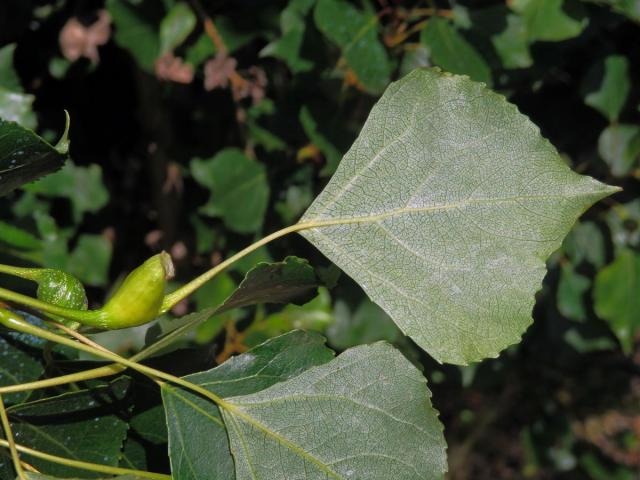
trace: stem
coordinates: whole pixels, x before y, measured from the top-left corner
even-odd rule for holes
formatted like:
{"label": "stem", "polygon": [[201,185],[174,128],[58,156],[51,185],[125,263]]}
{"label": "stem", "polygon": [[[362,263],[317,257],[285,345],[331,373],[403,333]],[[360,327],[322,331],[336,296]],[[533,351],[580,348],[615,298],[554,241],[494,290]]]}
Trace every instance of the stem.
{"label": "stem", "polygon": [[[55,463],[85,470],[115,475],[131,475],[156,480],[171,480],[171,476],[165,474],[149,472],[97,464],[70,459],[38,451],[22,445],[16,444],[16,449],[21,452],[28,455]],[[5,447],[9,447],[9,442],[4,440],[0,440],[0,446]]]}
{"label": "stem", "polygon": [[99,350],[87,345],[82,344],[30,324],[13,312],[5,309],[0,309],[0,323],[8,328],[32,335],[64,345],[123,365],[146,375],[154,379],[160,378],[193,391],[209,399],[221,407],[231,410],[235,410],[234,406],[230,404],[217,395],[199,386],[181,378],[127,359],[108,351]]}
{"label": "stem", "polygon": [[26,306],[51,314],[60,316],[67,319],[74,320],[89,326],[103,327],[103,312],[96,310],[77,310],[61,307],[18,293],[0,287],[0,299],[10,301],[21,305]]}
{"label": "stem", "polygon": [[291,233],[313,227],[311,223],[297,223],[273,233],[250,245],[193,280],[172,293],[165,296],[161,310],[161,314],[169,310],[183,299],[187,297],[196,290],[219,273],[241,258],[270,242]]}
{"label": "stem", "polygon": [[0,265],[0,273],[3,273],[31,280],[35,280],[37,276],[38,272],[43,270],[39,268],[26,268],[1,264]]}
{"label": "stem", "polygon": [[26,480],[15,442],[2,397],[0,396],[0,417],[7,441],[16,472],[19,480]]}
{"label": "stem", "polygon": [[[56,377],[37,381],[0,387],[0,394],[5,394],[46,388],[100,378],[115,375],[125,370],[127,368],[119,364],[115,363],[114,364]],[[197,319],[170,332],[153,344],[129,358],[132,361],[138,362],[147,358],[171,343],[176,338],[195,326],[200,321]]]}

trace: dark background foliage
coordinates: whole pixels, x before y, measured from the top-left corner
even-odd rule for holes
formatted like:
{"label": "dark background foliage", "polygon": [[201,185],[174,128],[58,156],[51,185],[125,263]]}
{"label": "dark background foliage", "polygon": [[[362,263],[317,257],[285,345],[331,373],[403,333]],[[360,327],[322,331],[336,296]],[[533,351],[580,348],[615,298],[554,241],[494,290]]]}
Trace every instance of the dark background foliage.
{"label": "dark background foliage", "polygon": [[[180,363],[179,374],[199,370],[291,327],[321,329],[337,349],[384,338],[395,342],[426,374],[448,438],[451,479],[632,479],[640,477],[640,369],[638,287],[640,112],[639,66],[640,4],[631,0],[598,1],[544,0],[418,2],[386,0],[366,2],[323,1],[325,14],[314,0],[266,1],[86,1],[3,0],[0,7],[0,111],[54,141],[63,130],[63,109],[70,111],[72,167],[0,200],[0,253],[5,263],[41,264],[68,269],[88,284],[91,304],[101,304],[110,286],[149,255],[164,249],[172,253],[178,268],[177,282],[186,281],[259,237],[295,222],[322,187],[357,134],[374,102],[388,83],[416,67],[433,65],[487,82],[531,118],[577,171],[625,188],[623,192],[591,208],[549,264],[550,271],[539,294],[533,324],[520,343],[493,360],[463,368],[439,365],[401,336],[380,310],[366,301],[360,288],[345,276],[305,307],[263,308],[226,314],[234,328],[222,329],[215,319],[201,327],[193,338],[194,351],[159,360],[167,367]],[[293,235],[268,246],[250,260],[281,259],[290,254],[308,258],[326,279],[337,275],[326,259],[304,240]],[[235,286],[251,264],[246,262],[173,311],[175,316],[214,304]],[[141,329],[134,334],[109,334],[101,340],[121,352],[139,349],[147,332]],[[146,444],[148,468],[167,468],[162,446]],[[251,182],[240,202],[217,202],[243,181]],[[10,233],[6,224],[15,225],[30,241],[22,241]],[[216,44],[207,29],[211,20],[223,42]],[[232,162],[253,171],[234,177]],[[20,109],[6,96],[7,91],[19,96]],[[19,83],[5,80],[15,71]],[[605,292],[619,291],[613,302]]]}

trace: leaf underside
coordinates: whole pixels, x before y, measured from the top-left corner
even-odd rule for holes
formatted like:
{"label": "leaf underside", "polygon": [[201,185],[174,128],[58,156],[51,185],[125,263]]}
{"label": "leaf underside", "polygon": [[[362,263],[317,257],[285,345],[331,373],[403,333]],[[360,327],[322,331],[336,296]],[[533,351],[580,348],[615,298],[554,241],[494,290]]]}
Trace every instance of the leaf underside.
{"label": "leaf underside", "polygon": [[542,137],[537,127],[501,96],[463,76],[447,74],[435,69],[420,69],[392,84],[374,107],[359,136],[322,193],[317,198],[299,222],[307,225],[301,233],[363,287],[372,300],[380,305],[407,335],[439,361],[460,364],[497,356],[502,349],[518,341],[530,322],[535,295],[546,272],[545,259],[558,248],[578,216],[596,201],[618,190],[570,170],[553,146]]}
{"label": "leaf underside", "polygon": [[385,480],[391,479],[414,480],[441,479],[446,469],[445,443],[437,413],[431,406],[424,376],[401,354],[387,343],[377,343],[348,350],[329,363],[310,369],[296,377],[256,393],[227,399],[230,405],[221,409],[235,462],[237,480],[292,478],[309,480],[350,479]]}

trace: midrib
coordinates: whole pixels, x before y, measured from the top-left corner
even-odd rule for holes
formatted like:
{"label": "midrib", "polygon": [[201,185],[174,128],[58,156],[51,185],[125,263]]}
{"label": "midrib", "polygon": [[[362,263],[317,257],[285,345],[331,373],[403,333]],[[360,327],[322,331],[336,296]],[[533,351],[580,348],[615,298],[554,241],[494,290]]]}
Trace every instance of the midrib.
{"label": "midrib", "polygon": [[299,231],[309,229],[348,224],[356,224],[373,223],[393,217],[407,214],[420,213],[430,213],[444,211],[472,206],[491,205],[511,203],[515,203],[526,200],[549,200],[566,199],[572,195],[526,195],[519,196],[491,198],[468,199],[463,201],[429,206],[425,207],[404,207],[373,215],[358,216],[312,220],[306,220],[297,224],[295,230]]}

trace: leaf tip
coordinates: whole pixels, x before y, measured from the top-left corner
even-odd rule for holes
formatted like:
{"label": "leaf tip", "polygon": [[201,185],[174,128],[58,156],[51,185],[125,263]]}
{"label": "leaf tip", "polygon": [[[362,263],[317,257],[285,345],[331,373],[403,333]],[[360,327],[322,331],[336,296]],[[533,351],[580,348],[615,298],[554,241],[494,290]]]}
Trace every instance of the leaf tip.
{"label": "leaf tip", "polygon": [[60,139],[54,148],[61,154],[64,155],[68,154],[70,142],[68,136],[70,128],[70,117],[69,113],[65,108],[65,128],[63,133]]}

